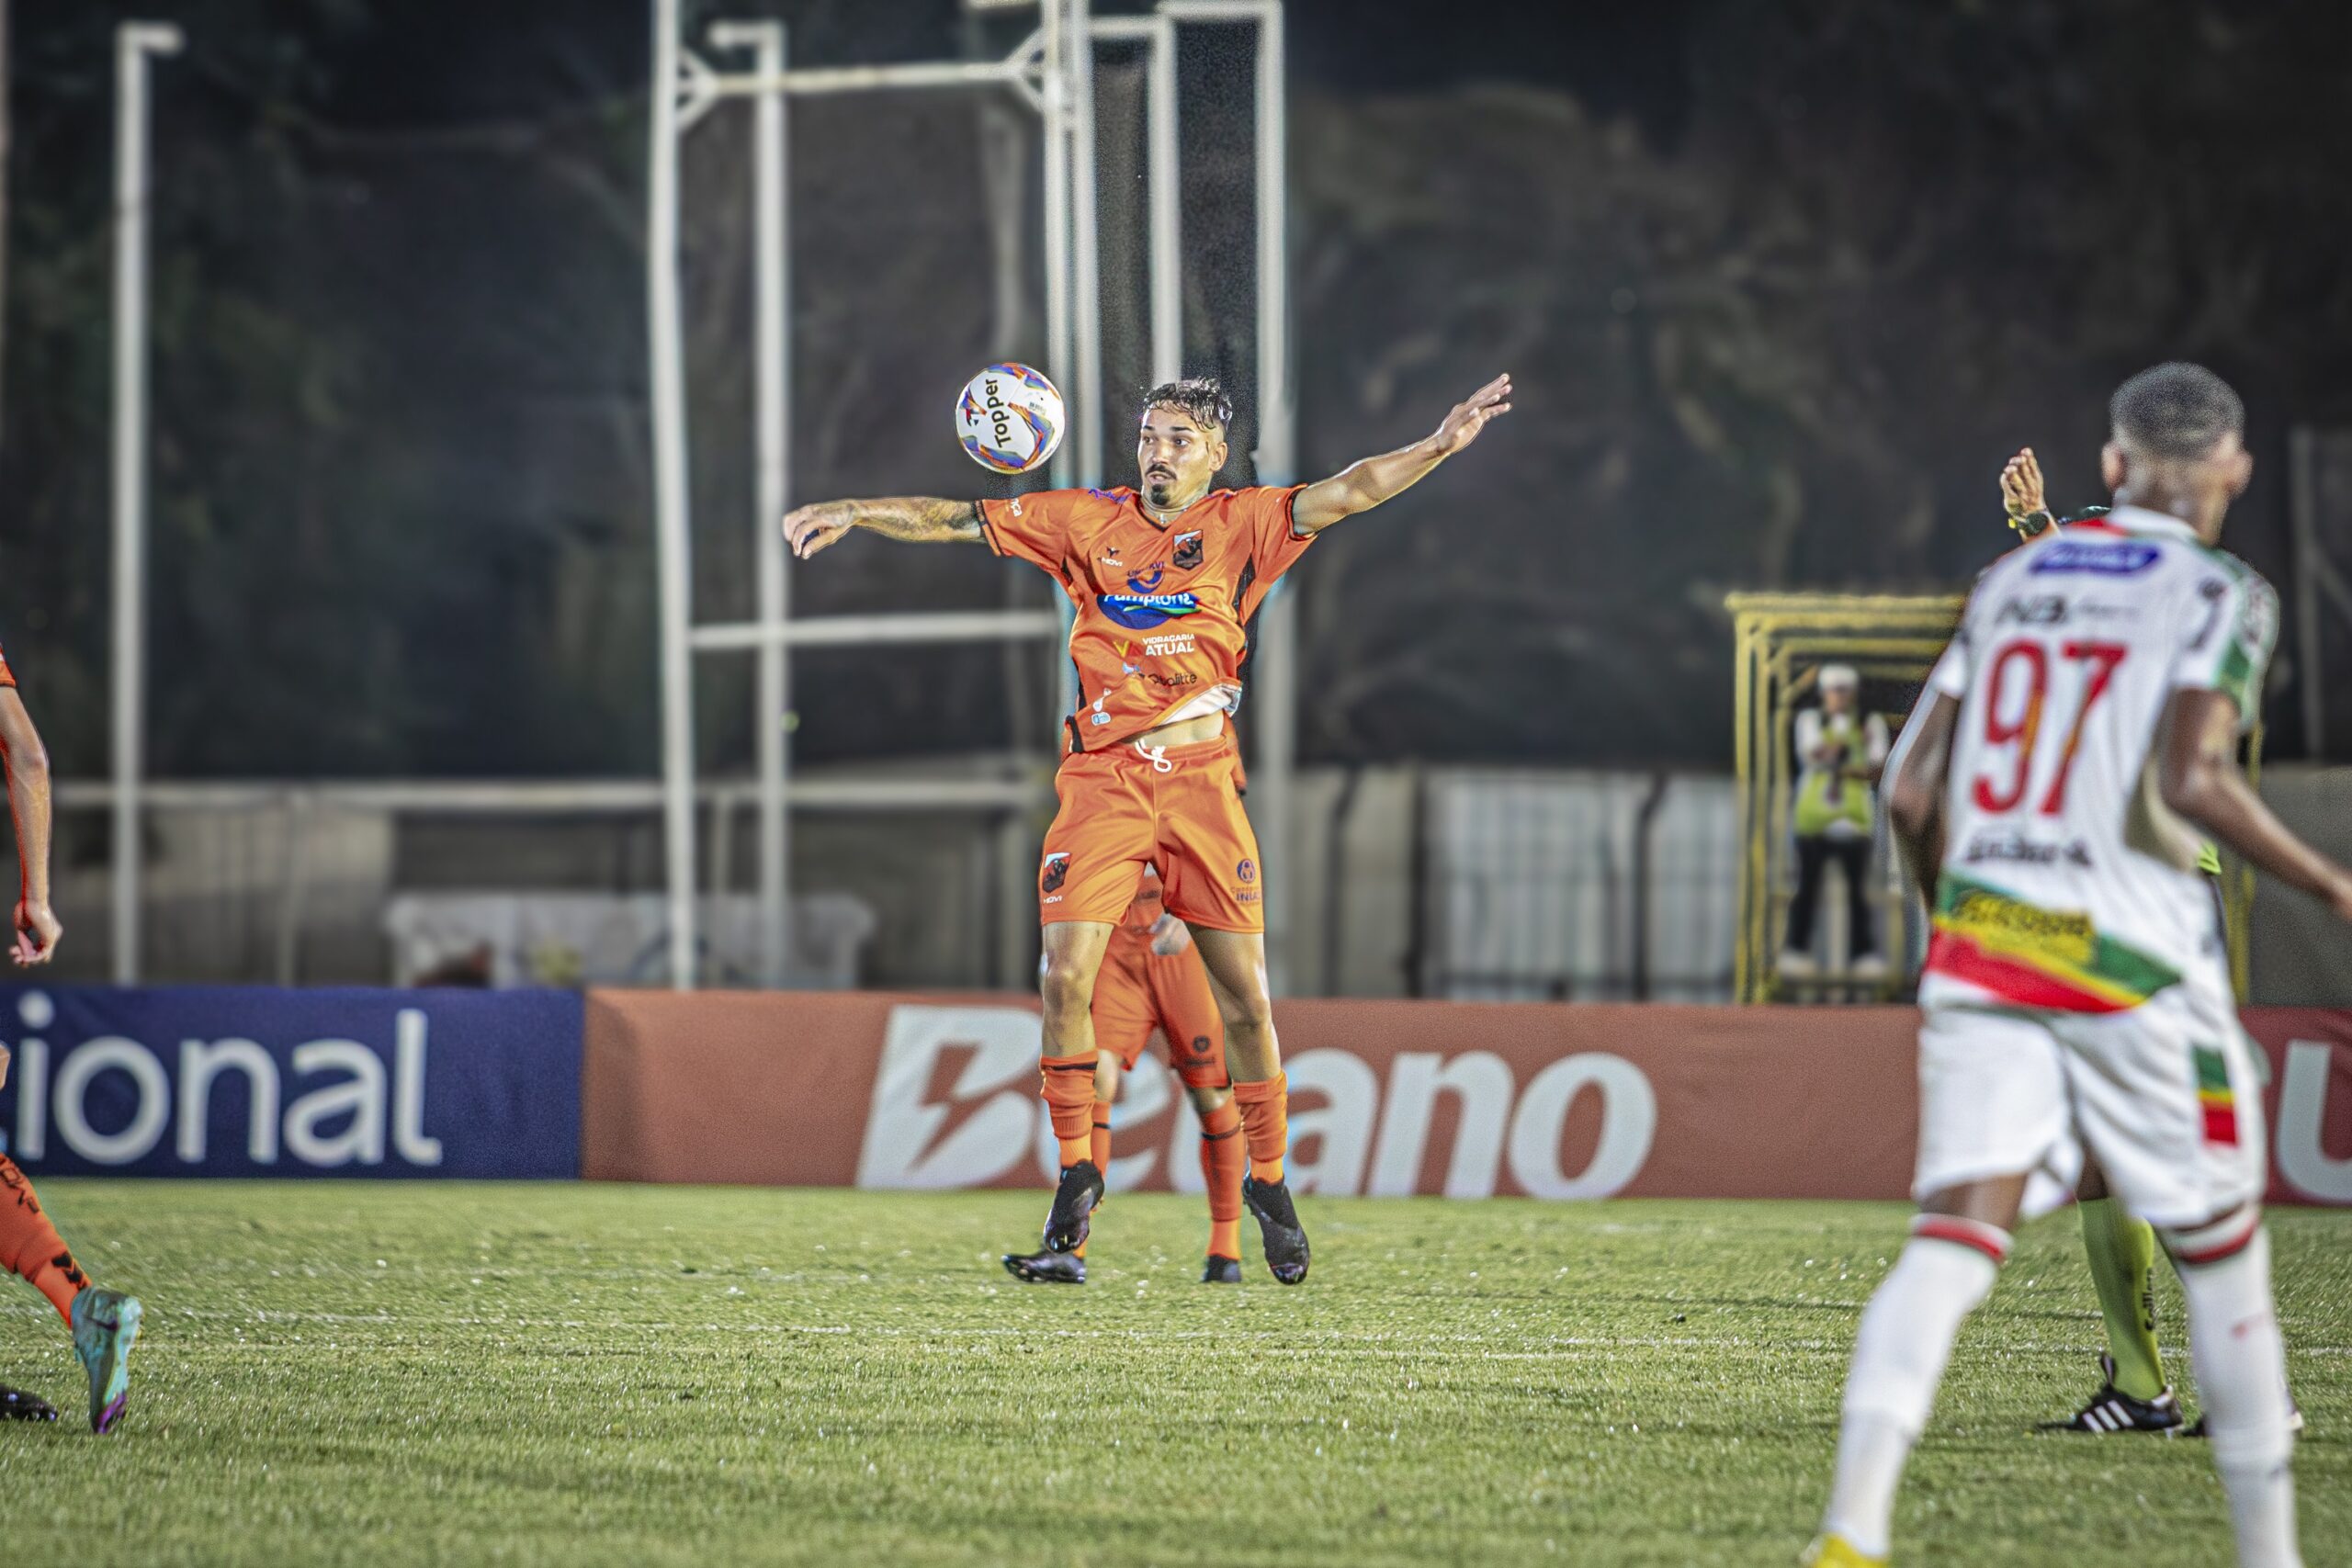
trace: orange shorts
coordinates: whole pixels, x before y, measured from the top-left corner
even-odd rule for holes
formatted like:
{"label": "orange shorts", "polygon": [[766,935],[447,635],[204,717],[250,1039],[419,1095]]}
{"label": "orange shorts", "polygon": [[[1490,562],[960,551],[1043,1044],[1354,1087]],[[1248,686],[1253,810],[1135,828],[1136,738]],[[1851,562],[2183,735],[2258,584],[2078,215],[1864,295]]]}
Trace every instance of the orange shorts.
{"label": "orange shorts", "polygon": [[1264,931],[1258,846],[1241,803],[1239,752],[1229,730],[1216,739],[1148,754],[1131,744],[1067,756],[1056,775],[1059,810],[1046,838],[1039,883],[1041,922],[1093,921],[1116,925],[1125,919],[1148,863],[1160,870],[1165,908],[1192,925],[1250,934]]}
{"label": "orange shorts", "polygon": [[1188,1087],[1229,1088],[1223,1044],[1222,1021],[1203,962],[1194,947],[1169,958],[1151,953],[1148,938],[1123,927],[1112,939],[1095,984],[1091,1012],[1097,1047],[1116,1056],[1126,1070],[1135,1067],[1156,1028],[1166,1039],[1170,1065]]}

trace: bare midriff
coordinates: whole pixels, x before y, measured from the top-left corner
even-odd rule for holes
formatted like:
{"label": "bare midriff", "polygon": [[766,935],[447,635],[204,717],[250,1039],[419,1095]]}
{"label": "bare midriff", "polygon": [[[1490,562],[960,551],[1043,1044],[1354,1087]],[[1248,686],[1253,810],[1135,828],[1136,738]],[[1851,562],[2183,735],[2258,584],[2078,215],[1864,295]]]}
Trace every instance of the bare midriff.
{"label": "bare midriff", "polygon": [[1146,731],[1136,738],[1136,743],[1149,746],[1183,747],[1216,739],[1223,731],[1227,716],[1221,711],[1160,726]]}

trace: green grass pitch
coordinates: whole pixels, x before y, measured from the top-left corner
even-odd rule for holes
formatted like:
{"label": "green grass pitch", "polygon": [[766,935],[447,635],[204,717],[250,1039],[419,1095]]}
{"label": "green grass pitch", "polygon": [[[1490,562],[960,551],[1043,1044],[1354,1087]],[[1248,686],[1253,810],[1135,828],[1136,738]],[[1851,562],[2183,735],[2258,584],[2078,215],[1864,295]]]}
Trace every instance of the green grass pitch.
{"label": "green grass pitch", "polygon": [[[1017,1286],[995,1256],[1035,1236],[1043,1194],[910,1195],[567,1186],[57,1182],[44,1195],[96,1279],[141,1292],[149,1309],[125,1428],[96,1440],[81,1426],[82,1387],[62,1325],[28,1287],[0,1284],[0,1377],[72,1408],[57,1427],[0,1426],[6,1540],[46,1542],[74,1563],[1790,1563],[1826,1492],[1839,1385],[1859,1308],[1903,1237],[1904,1213],[1886,1204],[1303,1201],[1317,1255],[1307,1286],[1216,1288],[1195,1284],[1204,1220],[1194,1199],[1115,1196],[1098,1222],[1091,1285]],[[2030,1226],[1993,1302],[1967,1328],[1897,1513],[1899,1562],[2211,1564],[2229,1559],[2223,1504],[2202,1444],[2030,1434],[2089,1392],[2098,1323],[2073,1220]],[[2283,1322],[2310,1432],[2299,1452],[2304,1539],[2314,1565],[2345,1562],[2352,1514],[2352,1217],[2289,1212],[2274,1218]],[[2165,1280],[2165,1340],[2179,1343],[2178,1292]]]}

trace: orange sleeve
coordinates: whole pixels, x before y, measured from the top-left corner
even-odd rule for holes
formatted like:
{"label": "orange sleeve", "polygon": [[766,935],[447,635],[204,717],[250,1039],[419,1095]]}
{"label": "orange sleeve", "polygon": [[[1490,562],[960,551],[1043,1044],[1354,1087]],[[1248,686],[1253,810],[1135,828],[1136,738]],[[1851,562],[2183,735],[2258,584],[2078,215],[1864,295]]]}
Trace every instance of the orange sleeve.
{"label": "orange sleeve", "polygon": [[1302,486],[1283,487],[1250,487],[1237,492],[1251,542],[1251,558],[1257,568],[1250,599],[1241,608],[1245,619],[1278,579],[1296,562],[1315,538],[1312,535],[1301,536],[1295,527],[1293,510]]}
{"label": "orange sleeve", "polygon": [[1063,576],[1072,499],[1084,492],[1067,491],[1043,491],[1006,499],[986,499],[978,502],[983,538],[997,555],[1025,560],[1058,577]]}

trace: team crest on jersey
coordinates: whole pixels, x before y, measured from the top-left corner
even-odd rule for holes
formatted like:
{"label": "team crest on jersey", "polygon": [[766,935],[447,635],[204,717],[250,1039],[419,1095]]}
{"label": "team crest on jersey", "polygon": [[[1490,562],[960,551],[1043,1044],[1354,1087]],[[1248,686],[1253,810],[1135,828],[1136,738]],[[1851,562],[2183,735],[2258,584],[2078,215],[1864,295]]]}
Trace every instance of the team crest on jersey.
{"label": "team crest on jersey", "polygon": [[1070,859],[1069,852],[1052,852],[1045,856],[1040,882],[1041,893],[1051,894],[1058,892],[1065,884]]}
{"label": "team crest on jersey", "polygon": [[1174,539],[1172,564],[1177,570],[1194,570],[1203,564],[1204,557],[1203,533],[1199,530],[1177,535]]}
{"label": "team crest on jersey", "polygon": [[1108,620],[1127,629],[1143,630],[1158,626],[1170,619],[1192,615],[1199,608],[1197,596],[1192,593],[1157,594],[1140,592],[1130,594],[1102,594],[1096,600],[1097,606]]}
{"label": "team crest on jersey", "polygon": [[2028,571],[2037,575],[2081,573],[2109,576],[2133,576],[2149,569],[2160,558],[2161,551],[2156,546],[2137,540],[2092,540],[2061,539],[2036,551]]}

